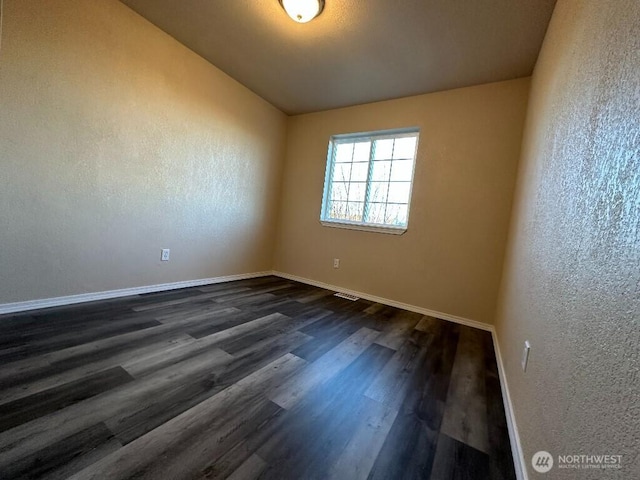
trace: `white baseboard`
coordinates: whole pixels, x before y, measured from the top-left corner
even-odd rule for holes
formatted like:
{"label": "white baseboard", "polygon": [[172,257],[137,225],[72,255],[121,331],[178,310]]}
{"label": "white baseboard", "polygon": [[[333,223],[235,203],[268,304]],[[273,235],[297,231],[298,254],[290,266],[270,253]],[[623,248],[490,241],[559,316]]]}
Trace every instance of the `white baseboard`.
{"label": "white baseboard", "polygon": [[0,304],[0,314],[5,314],[66,305],[116,298],[148,293],[172,290],[190,287],[254,278],[271,275],[274,273],[270,271],[266,271],[201,279],[145,286],[114,290],[42,299],[11,303]]}
{"label": "white baseboard", "polygon": [[525,459],[515,418],[513,407],[510,396],[506,375],[498,341],[497,333],[494,327],[491,328],[496,359],[498,367],[501,388],[511,447],[516,474],[518,480],[528,480],[527,468],[526,467],[527,464]]}
{"label": "white baseboard", "polygon": [[394,307],[418,313],[435,317],[487,331],[492,331],[492,326],[485,323],[465,318],[412,305],[361,292],[347,289],[317,281],[278,271],[272,271],[273,275],[291,280],[334,291],[345,293],[368,300]]}

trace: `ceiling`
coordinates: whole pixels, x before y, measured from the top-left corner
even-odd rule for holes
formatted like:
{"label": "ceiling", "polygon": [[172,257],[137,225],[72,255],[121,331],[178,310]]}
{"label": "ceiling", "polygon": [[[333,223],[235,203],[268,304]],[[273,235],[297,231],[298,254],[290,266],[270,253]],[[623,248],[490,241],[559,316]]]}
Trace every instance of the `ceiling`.
{"label": "ceiling", "polygon": [[277,0],[120,0],[157,26],[287,114],[305,113],[527,76],[532,73],[556,0],[326,0],[323,14],[306,24],[297,24],[286,15]]}

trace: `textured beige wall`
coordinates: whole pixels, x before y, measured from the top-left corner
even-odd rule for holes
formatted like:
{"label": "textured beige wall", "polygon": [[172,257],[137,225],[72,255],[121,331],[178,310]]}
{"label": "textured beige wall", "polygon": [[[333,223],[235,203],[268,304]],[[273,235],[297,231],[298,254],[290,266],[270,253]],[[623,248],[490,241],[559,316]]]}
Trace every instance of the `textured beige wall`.
{"label": "textured beige wall", "polygon": [[[571,1],[559,0],[534,75],[509,244],[507,252],[497,328],[512,400],[531,478],[622,479],[640,478],[640,128],[640,4],[637,0]],[[569,454],[623,454],[623,471],[554,470],[545,476],[534,472],[529,461],[537,450],[547,450],[555,456]],[[519,362],[524,339],[533,343],[527,372],[523,374]]]}
{"label": "textured beige wall", "polygon": [[[286,116],[115,0],[6,0],[0,68],[0,303],[99,291],[271,269],[286,124]],[[171,247],[171,262],[160,264],[160,248]]]}
{"label": "textured beige wall", "polygon": [[[437,311],[485,322],[493,321],[501,271],[530,79],[515,80],[293,117],[288,120],[286,161],[275,269],[288,273]],[[328,140],[332,134],[368,131],[413,126],[421,129],[408,231],[401,236],[324,227],[319,222]],[[340,269],[333,269],[332,258],[341,258]]]}

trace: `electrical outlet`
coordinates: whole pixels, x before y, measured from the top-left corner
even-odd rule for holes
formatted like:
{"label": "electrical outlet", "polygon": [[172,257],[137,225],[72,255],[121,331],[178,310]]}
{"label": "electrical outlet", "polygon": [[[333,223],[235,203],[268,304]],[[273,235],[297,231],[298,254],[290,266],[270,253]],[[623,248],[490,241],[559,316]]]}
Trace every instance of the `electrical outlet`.
{"label": "electrical outlet", "polygon": [[162,249],[161,252],[161,261],[169,261],[170,259],[170,249]]}
{"label": "electrical outlet", "polygon": [[333,266],[335,269],[339,268],[340,264],[340,259],[336,258],[334,258],[333,262]]}
{"label": "electrical outlet", "polygon": [[524,372],[526,372],[531,346],[529,341],[525,341],[522,356],[521,365]]}

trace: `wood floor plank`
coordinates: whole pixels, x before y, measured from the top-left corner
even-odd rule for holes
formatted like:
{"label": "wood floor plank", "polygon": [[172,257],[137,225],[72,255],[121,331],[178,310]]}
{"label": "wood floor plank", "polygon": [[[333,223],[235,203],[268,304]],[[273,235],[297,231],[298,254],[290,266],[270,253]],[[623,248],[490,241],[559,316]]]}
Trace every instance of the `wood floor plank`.
{"label": "wood floor plank", "polygon": [[349,300],[334,296],[329,296],[320,298],[306,303],[309,305],[314,305],[342,314],[349,314],[362,313],[374,303],[372,302],[361,299],[354,301]]}
{"label": "wood floor plank", "polygon": [[70,349],[59,351],[47,357],[53,366],[70,368],[78,365],[97,361],[108,357],[153,343],[163,339],[172,338],[179,334],[188,333],[189,329],[196,328],[201,325],[210,323],[214,317],[235,313],[235,309],[221,309],[202,318],[190,316],[169,323],[165,323],[142,331],[120,335],[116,337],[98,340]]}
{"label": "wood floor plank", "polygon": [[328,380],[345,368],[366,349],[378,336],[379,332],[365,328],[362,328],[319,359],[312,363],[299,375],[284,385],[268,394],[270,400],[285,409],[290,409],[307,394],[310,390]]}
{"label": "wood floor plank", "polygon": [[260,277],[235,281],[218,283],[197,287],[197,290],[207,293],[209,292],[220,291],[239,287],[254,287],[262,285],[263,286],[277,284],[289,283],[289,281],[278,277],[270,276]]}
{"label": "wood floor plank", "polygon": [[30,478],[65,479],[117,450],[122,446],[103,423],[98,423],[50,445],[27,456],[14,463],[2,467],[2,478]]}
{"label": "wood floor plank", "polygon": [[[265,461],[255,454],[249,457],[239,468],[226,478],[229,480],[252,480],[258,478],[267,465]],[[214,478],[212,477],[200,477],[203,478]]]}
{"label": "wood floor plank", "polygon": [[313,362],[325,354],[364,326],[359,320],[351,321],[347,318],[334,314],[320,321],[323,323],[315,322],[300,331],[314,337],[312,340],[293,352],[291,352],[310,362]]}
{"label": "wood floor plank", "polygon": [[[404,411],[400,411],[397,416],[372,467],[368,478],[372,480],[431,478],[430,475],[435,455],[438,437],[437,431],[431,430],[426,423],[418,421],[415,414]],[[433,480],[440,480],[437,476]]]}
{"label": "wood floor plank", "polygon": [[326,316],[316,321],[301,329],[302,332],[317,338],[329,337],[334,336],[336,332],[346,330],[350,336],[361,327],[352,324],[348,315],[342,315],[331,312],[331,315]]}
{"label": "wood floor plank", "polygon": [[214,292],[202,293],[181,298],[169,300],[162,302],[155,302],[140,306],[134,307],[131,309],[136,312],[141,312],[151,310],[161,310],[170,307],[197,302],[205,300],[212,300],[221,298],[226,296],[241,295],[246,294],[246,292],[251,292],[251,289],[247,287],[237,287],[237,288],[220,292]]}
{"label": "wood floor plank", "polygon": [[[0,365],[0,389],[7,389],[20,383],[33,380],[44,370],[50,368],[50,363],[45,356],[38,357],[20,360],[9,364]],[[47,373],[43,373],[40,378],[47,375]]]}
{"label": "wood floor plank", "polygon": [[[403,399],[396,419],[371,470],[370,478],[375,479],[398,478],[429,478],[435,455],[439,429],[442,421],[450,377],[458,341],[457,327],[442,321],[430,336],[416,330],[412,335],[419,352],[414,361],[406,386],[399,390]],[[395,405],[399,398],[392,395],[384,398],[391,405]]]}
{"label": "wood floor plank", "polygon": [[144,304],[156,302],[161,302],[170,299],[186,298],[200,293],[197,288],[186,287],[177,289],[156,291],[157,292],[148,292],[139,294],[126,298],[130,300],[129,307],[132,308],[141,304]]}
{"label": "wood floor plank", "polygon": [[238,288],[244,288],[249,289],[252,285],[244,281],[237,282],[227,282],[219,283],[197,287],[197,291],[203,293],[223,292],[228,291],[232,291]]}
{"label": "wood floor plank", "polygon": [[[6,335],[7,333],[22,332],[27,334],[33,325],[41,323],[37,321],[34,315],[30,312],[20,312],[13,314],[0,314],[0,335]],[[44,310],[39,311],[44,313]]]}
{"label": "wood floor plank", "polygon": [[255,329],[271,325],[275,321],[284,320],[288,320],[289,318],[278,313],[275,313],[263,316],[216,332],[206,336],[212,338],[219,342],[227,341],[229,340],[251,332]]}
{"label": "wood floor plank", "polygon": [[103,323],[106,317],[115,320],[132,317],[130,307],[133,303],[129,296],[122,299],[59,307],[34,311],[27,315],[23,314],[17,316],[12,320],[6,320],[0,317],[0,334],[2,338],[10,338],[16,334],[34,339],[49,337],[76,331],[78,327],[87,328]]}
{"label": "wood floor plank", "polygon": [[395,409],[375,401],[370,401],[363,400],[364,406],[362,418],[355,431],[337,460],[331,469],[328,478],[336,480],[348,479],[355,480],[366,480],[398,413]]}
{"label": "wood floor plank", "polygon": [[184,304],[163,308],[162,311],[148,311],[144,314],[159,321],[164,324],[176,322],[197,322],[203,319],[208,318],[214,319],[221,315],[239,313],[239,310],[232,307],[220,305],[210,301]]}
{"label": "wood floor plank", "polygon": [[310,341],[301,346],[292,352],[296,355],[310,362],[314,362],[354,333],[343,330],[337,332],[332,336],[317,338],[310,337]]}
{"label": "wood floor plank", "polygon": [[228,329],[260,318],[277,312],[270,311],[268,312],[249,310],[248,312],[246,309],[239,313],[238,308],[233,308],[235,311],[229,314],[219,316],[218,318],[196,324],[185,329],[186,332],[194,338],[202,338]]}
{"label": "wood floor plank", "polygon": [[416,330],[421,331],[427,333],[436,333],[441,329],[443,320],[430,316],[424,315],[418,323],[415,328]]}
{"label": "wood floor plank", "polygon": [[137,363],[147,363],[150,358],[159,357],[166,358],[179,346],[194,342],[193,338],[185,334],[178,333],[175,335],[151,344],[125,351],[91,362],[85,363],[79,367],[69,369],[60,367],[54,363],[44,363],[37,375],[33,375],[29,378],[15,378],[17,385],[0,390],[0,404],[2,404],[32,395],[66,383],[72,382],[101,371],[122,365],[129,374],[136,376],[127,365],[135,357]]}
{"label": "wood floor plank", "polygon": [[314,302],[330,296],[334,294],[334,292],[329,290],[321,289],[318,291],[313,291],[307,294],[305,294],[297,298],[298,302],[305,303]]}
{"label": "wood floor plank", "polygon": [[224,454],[245,437],[253,432],[255,424],[262,424],[277,416],[281,410],[278,406],[266,400],[261,394],[256,397],[251,397],[251,401],[243,402],[241,410],[235,406],[225,413],[228,420],[213,420],[214,430],[209,430],[193,435],[182,444],[174,447],[169,453],[166,461],[155,461],[152,467],[145,473],[144,478],[153,479],[166,475],[170,478],[193,478],[202,477],[204,472]]}
{"label": "wood floor plank", "polygon": [[257,304],[260,305],[264,305],[277,300],[277,295],[268,292],[266,293],[259,293],[250,295],[240,296],[237,298],[224,300],[226,301],[217,304],[221,305],[236,307],[243,309],[249,308]]}
{"label": "wood floor plank", "polygon": [[248,290],[248,291],[236,293],[227,293],[226,295],[220,296],[215,299],[216,302],[221,303],[238,300],[248,297],[254,297],[263,295],[267,293],[272,293],[281,290],[291,289],[295,286],[290,283],[286,283],[281,285],[272,285],[261,287],[253,288]]}
{"label": "wood floor plank", "polygon": [[254,429],[241,441],[237,443],[218,458],[209,462],[202,470],[200,475],[202,478],[217,479],[225,479],[234,472],[249,458],[254,455],[256,451],[279,425],[283,416],[289,413],[269,401],[269,403],[276,409],[273,415],[261,422],[255,424]]}
{"label": "wood floor plank", "polygon": [[510,442],[501,388],[497,363],[492,338],[488,331],[482,337],[484,350],[485,368],[485,381],[487,412],[487,421],[489,444],[489,466],[490,478],[498,480],[516,480],[514,464],[510,446]]}
{"label": "wood floor plank", "polygon": [[[452,370],[457,348],[459,334],[457,325],[442,321],[438,331],[429,339],[424,357],[417,367],[410,380],[411,384],[401,408],[407,412],[413,412],[420,421],[425,423],[430,429],[436,431],[440,429],[444,413],[444,409],[448,394]],[[419,331],[411,335],[420,339]]]}
{"label": "wood floor plank", "polygon": [[161,349],[154,349],[146,353],[140,352],[133,356],[128,356],[128,358],[121,358],[120,363],[123,369],[135,378],[140,378],[150,373],[160,370],[165,367],[195,356],[204,350],[212,346],[215,342],[198,341],[189,336],[186,336],[178,341],[174,342],[170,345],[166,345]]}
{"label": "wood floor plank", "polygon": [[64,335],[60,335],[27,343],[16,348],[9,348],[0,350],[0,362],[5,363],[11,362],[78,345],[102,338],[113,337],[135,331],[144,330],[161,324],[156,320],[140,319],[140,320],[121,322],[109,322],[99,327],[91,329],[78,331]]}
{"label": "wood floor plank", "polygon": [[386,308],[388,308],[386,305],[382,304],[375,302],[377,303],[374,303],[364,310],[364,313],[372,315],[378,314],[381,311]]}
{"label": "wood floor plank", "polygon": [[412,385],[410,381],[418,367],[424,362],[424,358],[427,353],[429,341],[417,335],[405,341],[364,394],[370,398],[390,407],[395,410],[399,409],[404,401],[408,390]]}
{"label": "wood floor plank", "polygon": [[[235,307],[230,307],[233,311],[232,313],[220,316],[207,322],[201,323],[185,329],[189,334],[195,338],[201,338],[230,328],[251,321],[274,314],[278,314],[295,318],[306,315],[310,315],[319,319],[323,316],[319,313],[329,313],[327,311],[313,307],[307,307],[300,309],[290,310],[292,309],[273,307],[279,303],[274,301],[272,294],[264,294],[268,296],[266,300],[254,298],[253,302]],[[227,302],[221,305],[227,306],[232,302]],[[289,301],[285,299],[283,303],[288,305]],[[245,298],[241,301],[247,301]],[[242,308],[241,312],[238,308]]]}
{"label": "wood floor plank", "polygon": [[468,327],[462,327],[452,371],[450,384],[441,428],[441,432],[457,440],[467,444],[485,453],[489,453],[489,437],[487,425],[487,404],[485,378],[485,367],[482,337],[482,332]]}
{"label": "wood floor plank", "polygon": [[485,453],[475,449],[467,444],[458,441],[444,434],[439,434],[438,443],[430,478],[445,480],[482,480],[496,477],[491,477],[489,471],[489,456]]}
{"label": "wood floor plank", "polygon": [[396,350],[402,346],[408,336],[421,319],[423,315],[413,312],[401,311],[388,322],[388,325],[384,332],[376,339],[376,343],[391,349]]}
{"label": "wood floor plank", "polygon": [[279,302],[271,302],[267,305],[265,305],[264,311],[277,312],[292,317],[310,314],[316,314],[322,312],[326,315],[330,314],[331,312],[327,310],[319,308],[316,306],[310,305],[306,305],[291,299],[286,296]]}
{"label": "wood floor plank", "polygon": [[217,342],[217,346],[228,353],[233,354],[251,347],[262,340],[267,340],[272,337],[285,333],[294,329],[294,323],[290,317],[284,316],[278,313],[265,317],[270,319],[268,322],[256,327],[252,327],[250,331],[242,330],[240,335],[236,335]]}
{"label": "wood floor plank", "polygon": [[132,377],[120,367],[115,367],[110,369],[90,375],[72,382],[60,385],[17,400],[0,405],[0,432],[8,430],[16,426],[33,420],[99,394],[126,383],[133,381]]}
{"label": "wood floor plank", "polygon": [[367,349],[363,352],[346,368],[326,383],[317,385],[304,399],[286,414],[279,418],[280,424],[274,424],[272,433],[255,452],[269,464],[260,478],[327,478],[331,470],[345,451],[349,442],[358,432],[367,415],[370,401],[363,397],[363,393],[378,372],[393,355],[393,350],[371,343]]}
{"label": "wood floor plank", "polygon": [[[384,331],[386,320],[357,312],[348,314],[342,312],[338,313],[333,313],[320,321],[311,324],[301,331],[315,337],[311,342],[295,353],[309,361],[314,361],[346,338],[354,333],[361,328],[365,327],[377,331]],[[361,305],[358,309],[359,310],[365,306]]]}

